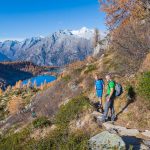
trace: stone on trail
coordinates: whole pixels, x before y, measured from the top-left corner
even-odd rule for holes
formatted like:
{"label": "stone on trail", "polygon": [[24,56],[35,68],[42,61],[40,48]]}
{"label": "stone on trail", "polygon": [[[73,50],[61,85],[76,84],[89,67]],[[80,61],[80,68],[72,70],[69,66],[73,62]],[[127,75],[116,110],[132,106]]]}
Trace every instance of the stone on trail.
{"label": "stone on trail", "polygon": [[137,136],[140,132],[136,129],[125,129],[127,130],[123,130],[119,132],[121,136],[122,135],[133,136]]}
{"label": "stone on trail", "polygon": [[102,116],[103,114],[99,112],[95,111],[92,113],[92,115],[93,117],[98,118]]}
{"label": "stone on trail", "polygon": [[89,148],[92,150],[110,150],[114,149],[121,150],[125,150],[126,148],[125,142],[123,141],[121,137],[116,134],[112,134],[107,131],[105,131],[93,137],[89,140]]}
{"label": "stone on trail", "polygon": [[150,140],[143,140],[143,143],[147,146],[148,146],[150,150]]}
{"label": "stone on trail", "polygon": [[150,131],[146,131],[144,132],[140,133],[145,136],[150,138]]}
{"label": "stone on trail", "polygon": [[103,124],[103,125],[106,129],[107,130],[113,129],[118,131],[117,132],[121,135],[130,136],[137,136],[140,132],[136,129],[127,129],[126,127],[122,127],[120,126],[114,125],[108,122],[104,123]]}

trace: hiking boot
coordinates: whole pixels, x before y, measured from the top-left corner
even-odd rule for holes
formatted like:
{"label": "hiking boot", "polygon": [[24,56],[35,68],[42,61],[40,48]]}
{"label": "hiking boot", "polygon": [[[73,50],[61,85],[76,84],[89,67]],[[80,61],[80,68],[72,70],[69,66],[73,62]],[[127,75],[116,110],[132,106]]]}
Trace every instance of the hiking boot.
{"label": "hiking boot", "polygon": [[99,104],[98,107],[97,111],[98,109],[98,112],[103,113],[104,111],[103,106]]}
{"label": "hiking boot", "polygon": [[111,121],[113,122],[117,119],[115,115],[114,117],[111,117]]}

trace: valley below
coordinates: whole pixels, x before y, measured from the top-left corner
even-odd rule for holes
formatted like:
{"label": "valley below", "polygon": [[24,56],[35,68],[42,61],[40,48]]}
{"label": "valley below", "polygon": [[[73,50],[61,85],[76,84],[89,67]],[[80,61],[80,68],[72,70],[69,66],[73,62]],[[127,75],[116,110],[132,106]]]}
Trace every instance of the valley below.
{"label": "valley below", "polygon": [[46,74],[50,76],[51,75],[57,76],[57,71],[59,67],[47,66],[39,66],[34,64],[30,62],[25,62],[21,61],[23,62],[1,62],[0,65],[0,86],[2,89],[6,89],[8,85],[9,86],[14,86],[16,83],[17,82],[21,80],[21,81],[32,78],[39,75],[43,75]]}

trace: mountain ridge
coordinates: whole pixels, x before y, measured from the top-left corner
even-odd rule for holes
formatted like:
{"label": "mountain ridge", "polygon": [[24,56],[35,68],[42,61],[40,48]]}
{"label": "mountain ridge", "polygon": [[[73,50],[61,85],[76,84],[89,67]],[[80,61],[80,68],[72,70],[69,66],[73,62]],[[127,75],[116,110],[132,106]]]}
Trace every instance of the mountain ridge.
{"label": "mountain ridge", "polygon": [[0,52],[11,60],[14,61],[31,61],[36,64],[39,65],[49,65],[62,66],[70,63],[77,60],[82,60],[86,58],[89,55],[93,53],[93,49],[92,40],[94,35],[94,31],[95,30],[84,27],[79,30],[60,30],[48,36],[44,37],[36,37],[28,38],[23,41],[14,41],[8,40],[4,42],[0,42]]}

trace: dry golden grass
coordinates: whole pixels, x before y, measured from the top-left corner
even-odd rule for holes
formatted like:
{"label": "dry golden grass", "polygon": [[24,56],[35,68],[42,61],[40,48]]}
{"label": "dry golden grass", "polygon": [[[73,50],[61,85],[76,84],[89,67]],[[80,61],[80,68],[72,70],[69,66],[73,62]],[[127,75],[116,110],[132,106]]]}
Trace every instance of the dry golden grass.
{"label": "dry golden grass", "polygon": [[140,68],[140,71],[144,72],[145,71],[150,71],[150,53],[148,54],[147,55],[145,59]]}
{"label": "dry golden grass", "polygon": [[23,108],[24,104],[23,99],[21,97],[13,96],[10,101],[9,101],[7,105],[8,109],[8,110],[10,113],[12,115],[17,113]]}

